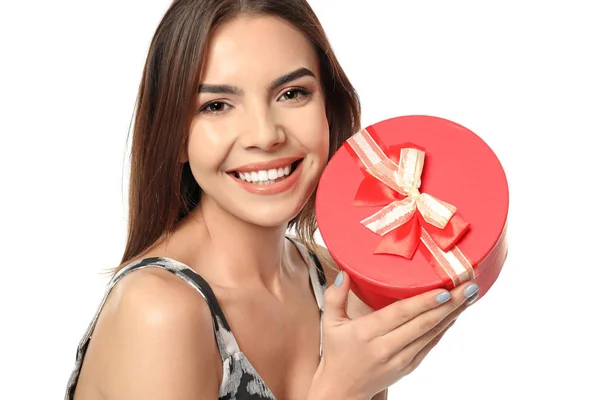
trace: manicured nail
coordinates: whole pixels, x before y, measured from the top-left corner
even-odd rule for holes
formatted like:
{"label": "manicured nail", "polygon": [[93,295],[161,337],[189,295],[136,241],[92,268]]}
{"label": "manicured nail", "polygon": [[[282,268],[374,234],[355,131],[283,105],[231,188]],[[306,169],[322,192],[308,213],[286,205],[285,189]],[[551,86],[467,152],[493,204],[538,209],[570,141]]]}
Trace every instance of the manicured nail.
{"label": "manicured nail", "polygon": [[441,293],[436,296],[436,301],[440,304],[447,302],[451,298],[451,294],[447,291]]}
{"label": "manicured nail", "polygon": [[340,271],[337,276],[334,282],[334,283],[336,287],[340,287],[342,283],[344,278],[343,273],[344,272]]}
{"label": "manicured nail", "polygon": [[478,298],[479,294],[478,292],[466,299],[465,305],[470,305]]}
{"label": "manicured nail", "polygon": [[479,286],[476,284],[470,284],[464,291],[464,293],[465,297],[469,298],[479,291]]}

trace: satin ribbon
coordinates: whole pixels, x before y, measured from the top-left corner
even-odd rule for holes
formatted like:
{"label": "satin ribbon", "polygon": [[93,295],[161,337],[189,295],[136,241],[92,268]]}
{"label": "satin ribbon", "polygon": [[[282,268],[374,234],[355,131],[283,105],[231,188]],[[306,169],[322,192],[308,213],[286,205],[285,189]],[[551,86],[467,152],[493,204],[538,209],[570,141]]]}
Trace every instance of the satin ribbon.
{"label": "satin ribbon", "polygon": [[363,226],[382,237],[374,253],[394,254],[411,259],[419,246],[427,252],[426,257],[443,280],[451,287],[474,277],[473,265],[455,244],[468,229],[469,223],[463,220],[456,212],[456,207],[419,190],[425,159],[425,151],[414,145],[394,146],[387,151],[382,150],[376,135],[363,129],[345,142],[351,154],[365,174],[355,197],[355,204],[365,206],[385,206],[377,212],[361,221]]}

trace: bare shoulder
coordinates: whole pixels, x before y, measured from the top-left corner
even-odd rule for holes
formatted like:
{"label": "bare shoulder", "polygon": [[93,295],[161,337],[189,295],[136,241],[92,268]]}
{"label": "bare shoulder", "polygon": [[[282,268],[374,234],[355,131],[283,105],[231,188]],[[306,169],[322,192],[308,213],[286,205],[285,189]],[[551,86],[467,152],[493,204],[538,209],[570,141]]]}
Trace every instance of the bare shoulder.
{"label": "bare shoulder", "polygon": [[216,398],[219,385],[221,361],[214,337],[210,312],[205,301],[191,286],[169,272],[155,267],[134,272],[122,278],[110,294],[94,332],[88,351],[92,363],[96,362],[101,383],[100,390],[107,399],[114,400],[138,398],[151,399],[173,398],[184,399]]}

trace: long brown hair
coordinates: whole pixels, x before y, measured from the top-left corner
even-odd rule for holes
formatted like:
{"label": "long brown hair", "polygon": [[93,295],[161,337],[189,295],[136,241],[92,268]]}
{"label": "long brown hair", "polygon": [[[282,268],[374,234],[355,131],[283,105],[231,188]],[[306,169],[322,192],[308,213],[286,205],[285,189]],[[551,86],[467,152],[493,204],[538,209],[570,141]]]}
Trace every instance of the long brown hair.
{"label": "long brown hair", "polygon": [[[184,152],[192,118],[202,64],[210,35],[217,27],[241,14],[276,16],[290,23],[311,41],[319,58],[321,77],[330,129],[330,157],[348,137],[360,129],[360,104],[356,93],[336,58],[320,22],[307,2],[302,0],[174,0],[158,26],[150,45],[138,94],[135,112],[131,154],[131,167],[129,188],[128,237],[121,263],[115,272],[147,250],[169,237],[178,222],[187,215],[198,205],[201,191],[191,173],[189,163],[180,163],[180,155]],[[308,203],[289,226],[295,228],[301,241],[311,250],[316,251],[314,236],[317,226],[315,215],[315,192]]]}

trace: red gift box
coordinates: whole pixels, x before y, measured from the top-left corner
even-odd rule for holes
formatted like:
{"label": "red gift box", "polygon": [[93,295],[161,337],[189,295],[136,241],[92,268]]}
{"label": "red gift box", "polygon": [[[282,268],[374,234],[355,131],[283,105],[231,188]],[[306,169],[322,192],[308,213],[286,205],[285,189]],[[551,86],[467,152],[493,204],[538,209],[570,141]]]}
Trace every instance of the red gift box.
{"label": "red gift box", "polygon": [[497,279],[507,255],[506,227],[508,210],[508,184],[501,163],[487,144],[470,130],[451,121],[431,116],[404,116],[383,121],[368,127],[355,134],[335,153],[325,169],[318,187],[316,201],[316,217],[323,241],[337,264],[351,276],[353,293],[374,309],[379,309],[399,299],[410,297],[437,288],[450,289],[469,279],[480,285],[479,296],[483,296]]}

